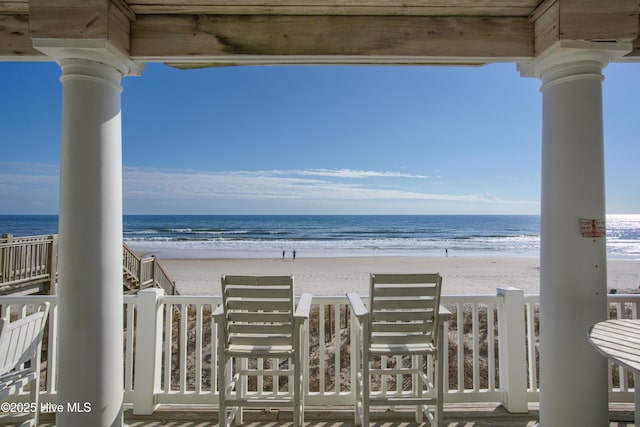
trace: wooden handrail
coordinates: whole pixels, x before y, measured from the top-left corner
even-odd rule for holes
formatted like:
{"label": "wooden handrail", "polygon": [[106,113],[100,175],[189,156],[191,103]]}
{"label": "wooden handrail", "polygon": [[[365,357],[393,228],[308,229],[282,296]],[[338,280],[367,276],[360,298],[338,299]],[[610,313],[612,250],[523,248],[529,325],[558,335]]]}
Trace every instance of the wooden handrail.
{"label": "wooden handrail", "polygon": [[149,287],[158,287],[164,289],[166,294],[171,295],[177,295],[178,293],[175,287],[175,282],[172,281],[155,256],[145,257],[141,257],[134,253],[127,244],[123,242],[123,264],[124,274],[128,274],[129,276],[136,284],[137,289],[140,290]]}
{"label": "wooden handrail", "polygon": [[169,276],[164,269],[161,264],[155,257],[152,257],[156,260],[155,265],[155,281],[156,285],[165,290],[165,294],[170,295],[177,295],[179,294],[175,286],[175,282],[171,280]]}
{"label": "wooden handrail", "polygon": [[46,290],[50,293],[54,293],[57,276],[57,235],[33,236],[15,238],[9,234],[4,234],[0,239],[0,294],[17,293],[32,293]]}
{"label": "wooden handrail", "polygon": [[133,251],[130,248],[127,244],[123,242],[123,267],[124,271],[139,279],[139,266],[142,258]]}
{"label": "wooden handrail", "polygon": [[[5,234],[0,237],[0,294],[23,293],[33,293],[46,291],[51,294],[56,294],[57,273],[58,235],[15,237],[10,234]],[[176,295],[175,283],[171,279],[155,257],[140,257],[123,242],[123,282],[128,279],[133,285],[133,292],[151,286],[164,288],[166,294]]]}

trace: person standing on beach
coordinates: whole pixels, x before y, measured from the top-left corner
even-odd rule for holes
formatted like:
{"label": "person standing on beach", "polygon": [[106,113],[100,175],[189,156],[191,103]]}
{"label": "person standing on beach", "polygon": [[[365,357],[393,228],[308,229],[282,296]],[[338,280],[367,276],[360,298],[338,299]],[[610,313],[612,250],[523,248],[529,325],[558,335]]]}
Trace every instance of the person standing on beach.
{"label": "person standing on beach", "polygon": [[285,258],[286,252],[284,249],[282,252],[282,257],[283,261]]}
{"label": "person standing on beach", "polygon": [[295,260],[296,256],[296,250],[294,249],[292,253],[293,257],[293,260]]}

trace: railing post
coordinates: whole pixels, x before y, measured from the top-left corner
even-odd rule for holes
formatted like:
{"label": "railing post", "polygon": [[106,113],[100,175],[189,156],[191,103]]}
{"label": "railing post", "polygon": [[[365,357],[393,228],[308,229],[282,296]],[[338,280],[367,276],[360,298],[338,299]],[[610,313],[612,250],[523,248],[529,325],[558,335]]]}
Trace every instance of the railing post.
{"label": "railing post", "polygon": [[151,266],[152,270],[151,275],[152,282],[151,286],[155,288],[158,284],[157,275],[157,259],[155,255],[151,255],[153,262],[152,260]]}
{"label": "railing post", "polygon": [[51,243],[49,249],[48,259],[50,280],[49,285],[49,294],[53,295],[57,294],[57,269],[58,247],[58,236],[59,235],[55,234],[51,236]]}
{"label": "railing post", "polygon": [[160,385],[161,368],[162,324],[163,316],[159,300],[164,294],[164,289],[150,288],[139,292],[138,295],[135,355],[135,366],[133,400],[133,413],[143,415],[153,414],[156,404],[156,394]]}
{"label": "railing post", "polygon": [[143,276],[143,258],[141,257],[137,259],[137,280],[138,278],[137,288],[138,290],[142,290]]}
{"label": "railing post", "polygon": [[[9,276],[8,267],[8,257],[5,253],[10,249],[7,247],[0,247],[0,284],[8,280],[8,274]],[[12,234],[2,234],[0,243],[10,243],[12,239]]]}
{"label": "railing post", "polygon": [[498,288],[497,295],[503,298],[499,312],[499,350],[500,384],[505,393],[505,399],[502,405],[511,413],[528,413],[527,386],[525,318],[524,311],[524,291],[516,288]]}

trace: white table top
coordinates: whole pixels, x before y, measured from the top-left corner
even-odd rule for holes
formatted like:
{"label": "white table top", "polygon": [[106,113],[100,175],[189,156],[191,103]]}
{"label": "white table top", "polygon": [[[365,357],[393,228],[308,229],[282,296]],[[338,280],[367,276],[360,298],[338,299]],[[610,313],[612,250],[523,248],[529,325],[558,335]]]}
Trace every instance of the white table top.
{"label": "white table top", "polygon": [[609,320],[600,322],[594,325],[588,332],[588,338],[590,342],[600,353],[637,374],[640,374],[640,319],[619,319],[617,320]]}

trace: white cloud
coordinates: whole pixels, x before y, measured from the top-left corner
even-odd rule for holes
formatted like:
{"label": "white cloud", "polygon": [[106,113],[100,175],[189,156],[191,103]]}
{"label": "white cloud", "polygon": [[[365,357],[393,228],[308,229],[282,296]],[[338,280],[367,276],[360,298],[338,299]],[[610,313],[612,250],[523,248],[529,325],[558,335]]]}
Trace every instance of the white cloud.
{"label": "white cloud", "polygon": [[57,185],[59,178],[59,166],[45,163],[4,162],[0,161],[0,184],[9,185],[40,185],[45,184],[50,185],[52,184]]}
{"label": "white cloud", "polygon": [[[435,180],[441,178],[388,171],[365,171],[346,169],[272,170],[262,171],[232,171],[212,172],[124,167],[123,172],[123,193],[125,213],[174,213],[204,212],[215,213],[223,209],[240,213],[288,213],[348,213],[352,212],[365,213],[538,213],[538,201],[505,200],[492,193],[448,194],[416,190],[424,187],[425,180],[432,188]],[[0,163],[0,198],[13,201],[13,212],[22,210],[27,214],[34,201],[44,192],[57,195],[60,171],[57,165],[17,163]],[[56,197],[52,197],[50,212],[57,212]]]}
{"label": "white cloud", "polygon": [[395,172],[377,171],[366,171],[346,169],[338,169],[334,170],[326,169],[312,169],[308,170],[277,171],[279,173],[285,175],[315,176],[359,179],[377,177],[400,178],[429,179],[433,177]]}
{"label": "white cloud", "polygon": [[20,163],[0,162],[0,195],[12,193],[18,194],[23,193],[38,193],[56,191],[59,184],[59,169],[56,165],[37,163],[32,164],[26,163]]}
{"label": "white cloud", "polygon": [[59,166],[50,164],[35,163],[0,162],[0,209],[0,214],[51,214],[58,212]]}
{"label": "white cloud", "polygon": [[270,199],[355,200],[416,200],[477,203],[521,203],[503,200],[493,194],[439,194],[404,190],[398,186],[386,185],[379,187],[348,181],[323,180],[317,177],[346,178],[393,177],[424,179],[429,177],[401,173],[348,170],[313,170],[271,171],[199,172],[156,170],[130,168],[124,168],[125,195],[140,197],[176,197],[180,199],[197,199],[203,197],[216,197],[228,199]]}

